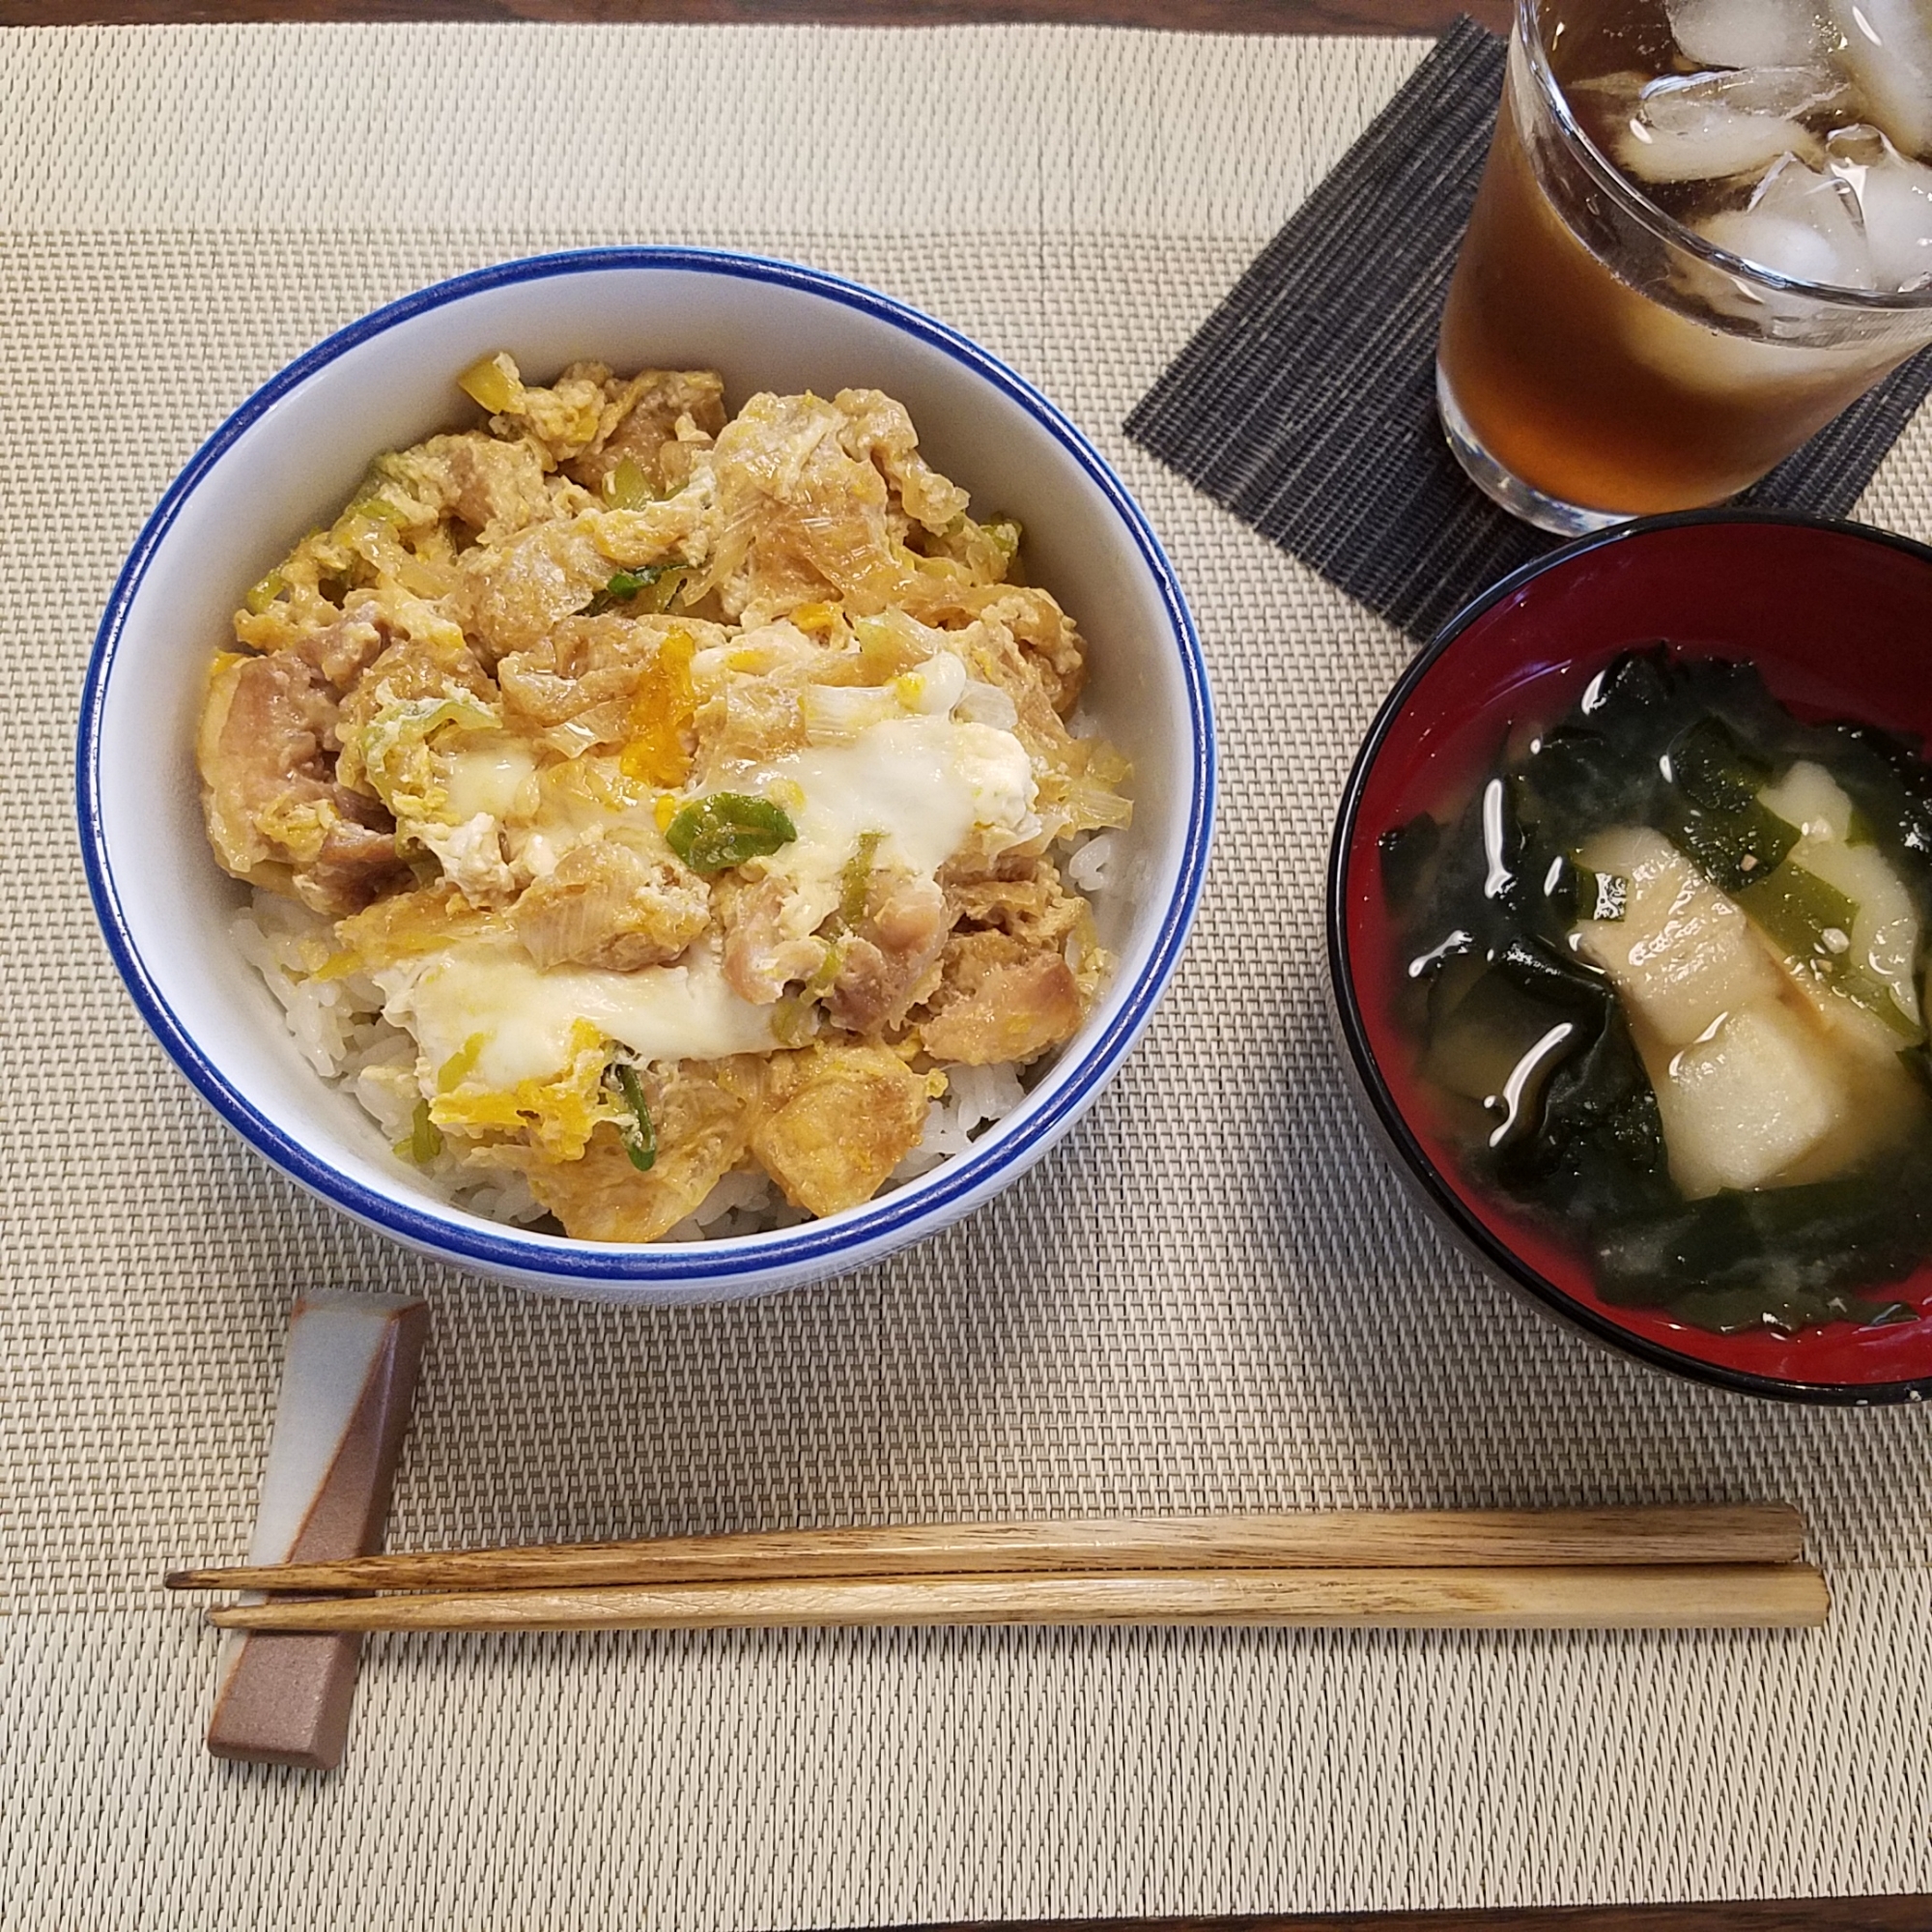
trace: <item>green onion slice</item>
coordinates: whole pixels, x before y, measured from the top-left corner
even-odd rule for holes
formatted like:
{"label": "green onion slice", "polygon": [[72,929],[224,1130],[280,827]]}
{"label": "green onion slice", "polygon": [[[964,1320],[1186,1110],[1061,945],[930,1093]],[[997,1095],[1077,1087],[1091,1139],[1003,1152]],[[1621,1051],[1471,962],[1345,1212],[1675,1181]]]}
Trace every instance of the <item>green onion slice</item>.
{"label": "green onion slice", "polygon": [[886,835],[880,831],[869,831],[860,834],[853,853],[841,870],[841,890],[838,917],[844,928],[855,928],[864,922],[869,897],[870,884],[876,852]]}
{"label": "green onion slice", "polygon": [[690,567],[680,560],[673,559],[661,564],[641,567],[636,571],[620,570],[612,574],[603,588],[590,599],[580,614],[586,615],[603,614],[620,606],[629,606],[643,592],[673,572],[681,573]]}
{"label": "green onion slice", "polygon": [[639,1172],[649,1172],[655,1164],[657,1150],[655,1130],[641,1084],[634,1066],[619,1062],[612,1069],[617,1083],[633,1118],[631,1125],[618,1124],[631,1164]]}
{"label": "green onion slice", "polygon": [[763,798],[731,792],[717,792],[687,805],[674,816],[665,833],[675,855],[695,872],[708,876],[770,854],[797,838],[797,829],[783,809]]}
{"label": "green onion slice", "polygon": [[431,1117],[428,1100],[418,1100],[412,1114],[411,1131],[408,1136],[394,1144],[393,1151],[400,1158],[408,1159],[419,1166],[428,1166],[442,1151],[443,1137]]}

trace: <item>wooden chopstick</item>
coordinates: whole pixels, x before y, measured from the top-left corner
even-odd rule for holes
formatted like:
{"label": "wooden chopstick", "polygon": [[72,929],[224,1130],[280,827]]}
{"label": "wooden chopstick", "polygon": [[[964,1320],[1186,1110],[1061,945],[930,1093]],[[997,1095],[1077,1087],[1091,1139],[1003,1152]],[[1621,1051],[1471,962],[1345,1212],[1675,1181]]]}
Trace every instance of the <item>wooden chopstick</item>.
{"label": "wooden chopstick", "polygon": [[1040,1574],[847,1579],[802,1578],[564,1590],[541,1589],[273,1601],[214,1609],[210,1620],[223,1628],[312,1632],[766,1628],[851,1626],[1061,1625],[1243,1625],[1463,1629],[1583,1629],[1801,1628],[1824,1624],[1830,1604],[1822,1575],[1802,1563],[1719,1566],[1239,1570],[1078,1576]]}
{"label": "wooden chopstick", "polygon": [[1595,1567],[1785,1563],[1802,1554],[1804,1519],[1786,1504],[1517,1511],[1311,1513],[1023,1522],[906,1525],[378,1555],[286,1566],[206,1568],[176,1572],[164,1579],[170,1588],[301,1591],[565,1589],[707,1582],[1175,1570]]}

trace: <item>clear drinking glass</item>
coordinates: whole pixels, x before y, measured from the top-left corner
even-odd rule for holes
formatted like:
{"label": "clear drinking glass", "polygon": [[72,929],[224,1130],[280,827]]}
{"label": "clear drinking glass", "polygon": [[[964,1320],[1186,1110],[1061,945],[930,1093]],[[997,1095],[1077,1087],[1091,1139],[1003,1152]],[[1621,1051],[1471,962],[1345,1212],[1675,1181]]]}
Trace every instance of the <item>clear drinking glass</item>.
{"label": "clear drinking glass", "polygon": [[[1717,245],[1644,191],[1608,158],[1567,96],[1545,36],[1560,43],[1575,15],[1665,17],[1662,0],[1519,0],[1496,131],[1446,303],[1436,361],[1439,409],[1450,444],[1473,480],[1506,509],[1548,530],[1577,535],[1636,515],[1715,504],[1747,487],[1917,349],[1932,340],[1932,285],[1907,293],[1840,287],[1771,270]],[[1837,134],[1823,171],[1842,177],[1868,136],[1886,165],[1914,166],[1869,129]],[[1730,195],[1765,194],[1732,183]]]}

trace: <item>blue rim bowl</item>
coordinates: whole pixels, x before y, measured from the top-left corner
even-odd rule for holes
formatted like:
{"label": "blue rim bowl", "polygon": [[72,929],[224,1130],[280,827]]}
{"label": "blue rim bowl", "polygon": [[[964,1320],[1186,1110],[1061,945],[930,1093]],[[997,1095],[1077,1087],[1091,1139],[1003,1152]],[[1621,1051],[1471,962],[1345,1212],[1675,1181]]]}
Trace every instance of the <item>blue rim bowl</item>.
{"label": "blue rim bowl", "polygon": [[[86,673],[77,737],[77,810],[89,893],[114,962],[149,1028],[203,1098],[254,1149],[306,1189],[398,1241],[442,1260],[554,1292],[647,1304],[734,1298],[849,1270],[936,1231],[1013,1180],[1072,1125],[1124,1061],[1174,971],[1196,909],[1208,852],[1216,782],[1211,710],[1201,646],[1171,565],[1142,512],[1106,461],[1062,412],[998,358],[944,324],[877,292],[813,269],[729,251],[641,246],[572,251],[503,263],[444,280],[375,310],[298,356],[238,408],[185,465],[139,533],[108,599]],[[1041,576],[1087,623],[1098,692],[1119,672],[1124,639],[1084,609],[1114,581],[1150,614],[1122,714],[1170,734],[1160,778],[1168,809],[1149,838],[1153,888],[1114,948],[1122,966],[1094,1014],[1011,1116],[926,1176],[845,1213],[769,1234],[667,1246],[604,1245],[522,1230],[441,1205],[399,1172],[394,1181],[327,1145],[328,1133],[267,1105],[181,1009],[177,910],[152,903],[155,861],[188,863],[154,840],[181,841],[193,705],[174,692],[174,769],[125,782],[136,698],[153,714],[153,694],[124,695],[131,662],[157,662],[156,599],[183,597],[185,527],[224,493],[256,517],[242,554],[216,561],[206,608],[172,626],[201,667],[222,636],[209,625],[319,510],[344,497],[371,453],[444,425],[449,410],[422,401],[475,354],[540,341],[526,366],[555,366],[580,355],[621,363],[624,353],[571,334],[570,302],[636,315],[661,360],[715,361],[689,351],[743,337],[747,361],[797,359],[855,384],[949,395],[953,444],[983,435],[1031,439],[1034,479],[1085,505],[1119,554],[1096,594],[1067,596],[1055,567]],[[340,487],[275,441],[304,411],[313,436],[322,396],[384,385],[430,412],[335,462]],[[958,474],[980,500],[1015,479],[968,448]],[[941,469],[954,469],[947,437],[932,435],[917,395],[904,395]],[[701,341],[680,346],[672,317],[696,304],[709,319]],[[396,350],[420,336],[426,351],[413,369]],[[177,831],[157,834],[152,821],[172,811]],[[1086,568],[1072,551],[1048,564]],[[198,862],[217,879],[204,838]],[[891,379],[867,377],[882,357]]]}

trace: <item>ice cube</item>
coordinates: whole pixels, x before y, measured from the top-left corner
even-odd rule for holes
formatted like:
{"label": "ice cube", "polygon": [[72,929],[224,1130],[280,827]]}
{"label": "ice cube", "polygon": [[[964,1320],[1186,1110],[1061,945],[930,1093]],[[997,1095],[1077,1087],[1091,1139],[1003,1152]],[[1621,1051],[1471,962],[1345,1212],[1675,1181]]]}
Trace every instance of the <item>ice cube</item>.
{"label": "ice cube", "polygon": [[[1718,399],[1748,399],[1757,410],[1789,386],[1849,379],[1858,373],[1856,362],[1841,350],[1810,348],[1722,330],[1653,301],[1637,299],[1629,306],[1620,333],[1631,356],[1683,387]],[[1735,282],[1711,270],[1706,283],[1695,280],[1692,291],[1715,312],[1757,320],[1765,304],[1747,300]]]}
{"label": "ice cube", "polygon": [[1801,222],[1815,230],[1833,252],[1833,270],[1830,275],[1806,274],[1805,279],[1831,281],[1834,286],[1869,289],[1877,284],[1859,202],[1850,185],[1833,172],[1818,172],[1789,154],[1773,165],[1753,192],[1747,213],[1768,214]]}
{"label": "ice cube", "polygon": [[1816,59],[1825,42],[1822,26],[1809,0],[1667,0],[1670,24],[1679,48],[1693,62],[1718,69],[1807,64]]}
{"label": "ice cube", "polygon": [[1829,240],[1808,222],[1785,215],[1742,210],[1720,212],[1696,224],[1704,237],[1719,247],[1761,269],[1804,281],[1833,285],[1841,264]]}
{"label": "ice cube", "polygon": [[1690,75],[1666,75],[1649,83],[1642,92],[1645,102],[1669,100],[1680,114],[1688,113],[1687,103],[1719,102],[1747,113],[1800,119],[1837,108],[1849,96],[1844,78],[1826,63],[1762,66]]}
{"label": "ice cube", "polygon": [[1662,77],[1643,87],[1616,143],[1619,162],[1633,175],[1647,182],[1667,183],[1716,179],[1757,172],[1787,152],[1815,152],[1818,143],[1803,125],[1803,117],[1828,109],[1843,91],[1843,84],[1826,69],[1779,67]]}
{"label": "ice cube", "polygon": [[1861,126],[1836,130],[1827,142],[1830,168],[1847,185],[1860,203],[1876,286],[1903,291],[1925,285],[1932,274],[1932,168],[1902,156],[1876,128]]}
{"label": "ice cube", "polygon": [[1717,246],[1759,268],[1802,281],[1847,289],[1870,290],[1874,285],[1872,267],[1862,238],[1841,211],[1850,238],[1829,224],[1828,204],[1819,200],[1801,208],[1752,208],[1720,212],[1696,224],[1700,233]]}
{"label": "ice cube", "polygon": [[1843,42],[1840,59],[1863,94],[1868,115],[1900,150],[1918,156],[1932,156],[1932,0],[1827,0],[1830,15]]}

